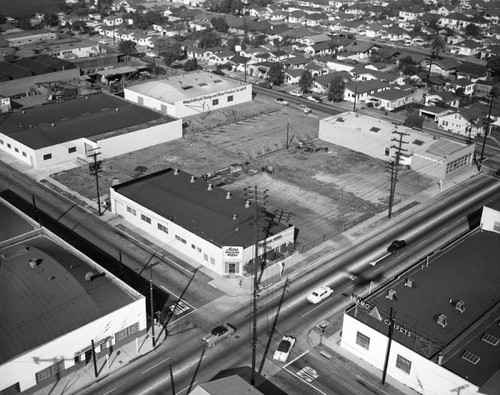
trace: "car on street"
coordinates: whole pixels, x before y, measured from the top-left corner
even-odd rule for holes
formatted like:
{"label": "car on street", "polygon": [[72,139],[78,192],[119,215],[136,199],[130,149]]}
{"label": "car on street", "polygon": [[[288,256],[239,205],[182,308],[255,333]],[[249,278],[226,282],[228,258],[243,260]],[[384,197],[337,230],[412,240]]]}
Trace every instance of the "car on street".
{"label": "car on street", "polygon": [[289,102],[281,98],[278,98],[273,101],[277,104],[280,104],[285,106],[289,105]]}
{"label": "car on street", "polygon": [[298,107],[300,110],[307,114],[311,113],[313,111],[310,108],[303,104],[299,104]]}
{"label": "car on street", "polygon": [[268,89],[272,89],[273,84],[270,82],[260,82],[256,84],[254,84],[260,87]]}
{"label": "car on street", "polygon": [[204,336],[201,340],[207,347],[214,347],[218,343],[223,340],[232,336],[236,332],[236,328],[232,325],[228,323],[217,326],[213,329],[210,333]]}
{"label": "car on street", "polygon": [[307,100],[318,103],[322,103],[324,101],[318,96],[312,95],[314,96],[309,96],[308,95]]}
{"label": "car on street", "polygon": [[392,254],[395,253],[396,253],[407,246],[407,242],[404,240],[395,240],[388,246],[387,251]]}
{"label": "car on street", "polygon": [[277,349],[273,355],[273,359],[282,362],[286,362],[289,356],[296,341],[295,337],[289,335],[285,335],[280,342]]}
{"label": "car on street", "polygon": [[302,91],[298,90],[294,90],[290,92],[290,95],[298,97],[302,97],[303,95]]}
{"label": "car on street", "polygon": [[307,301],[313,304],[316,304],[322,301],[327,298],[333,294],[333,289],[327,286],[321,286],[312,291],[307,297]]}

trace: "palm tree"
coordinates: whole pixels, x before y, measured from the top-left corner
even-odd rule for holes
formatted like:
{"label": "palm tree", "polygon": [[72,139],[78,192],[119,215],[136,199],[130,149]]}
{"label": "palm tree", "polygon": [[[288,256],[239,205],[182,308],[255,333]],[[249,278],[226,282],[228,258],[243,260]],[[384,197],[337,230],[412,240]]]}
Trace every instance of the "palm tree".
{"label": "palm tree", "polygon": [[427,85],[429,82],[430,74],[433,61],[433,60],[438,59],[440,54],[444,52],[446,48],[446,42],[442,36],[438,34],[432,38],[430,43],[431,53],[428,72],[427,75]]}

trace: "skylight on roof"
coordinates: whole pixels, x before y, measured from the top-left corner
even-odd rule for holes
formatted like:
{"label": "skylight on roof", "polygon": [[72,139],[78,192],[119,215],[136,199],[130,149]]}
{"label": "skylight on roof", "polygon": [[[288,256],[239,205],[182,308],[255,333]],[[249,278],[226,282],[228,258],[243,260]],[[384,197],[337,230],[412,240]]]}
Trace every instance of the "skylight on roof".
{"label": "skylight on roof", "polygon": [[201,87],[209,85],[208,84],[204,82],[203,82],[198,85]]}
{"label": "skylight on roof", "polygon": [[336,122],[341,122],[342,124],[345,120],[342,118],[340,117],[336,119]]}
{"label": "skylight on roof", "polygon": [[192,88],[192,86],[185,86],[181,87],[183,90],[187,90]]}
{"label": "skylight on roof", "polygon": [[222,83],[223,81],[218,79],[213,81],[215,83]]}
{"label": "skylight on roof", "polygon": [[422,146],[424,143],[424,141],[417,139],[416,138],[413,142],[413,144],[414,144],[418,146]]}
{"label": "skylight on roof", "polygon": [[479,362],[480,358],[480,357],[468,351],[465,351],[462,355],[462,359],[466,360],[471,363],[476,365]]}
{"label": "skylight on roof", "polygon": [[369,129],[371,131],[376,133],[381,130],[379,129],[381,128],[374,127],[373,127]]}
{"label": "skylight on roof", "polygon": [[499,339],[496,337],[487,333],[486,333],[482,336],[482,340],[494,346],[497,346],[500,341],[500,339]]}

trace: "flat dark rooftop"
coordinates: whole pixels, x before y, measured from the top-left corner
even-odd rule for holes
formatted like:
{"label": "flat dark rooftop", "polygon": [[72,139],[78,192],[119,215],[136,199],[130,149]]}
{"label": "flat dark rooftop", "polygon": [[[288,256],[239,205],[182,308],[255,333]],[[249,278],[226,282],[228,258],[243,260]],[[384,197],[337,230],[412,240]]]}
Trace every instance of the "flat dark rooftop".
{"label": "flat dark rooftop", "polygon": [[[498,326],[500,293],[499,281],[500,277],[500,233],[476,231],[451,248],[443,255],[434,260],[427,267],[419,265],[396,281],[365,299],[370,306],[366,308],[358,306],[358,318],[371,327],[387,335],[389,326],[384,323],[384,319],[388,318],[390,307],[397,311],[395,323],[411,333],[410,337],[397,330],[394,331],[394,340],[412,349],[425,357],[434,359],[443,348],[444,366],[476,385],[481,386],[499,370],[500,346],[493,347],[480,339],[486,332],[500,338],[500,327]],[[480,361],[476,366],[461,357],[466,350],[480,356]],[[464,301],[465,310],[462,314],[453,304],[458,300]],[[447,324],[444,328],[436,320],[439,314],[445,314]],[[396,300],[391,300],[386,297],[388,289],[396,291]],[[373,309],[375,305],[383,319],[378,321]],[[405,285],[407,277],[414,282],[413,288]],[[356,308],[352,307],[347,313],[355,317]],[[426,341],[416,341],[417,337]],[[488,317],[483,316],[489,311]],[[496,310],[496,314],[490,313]]]}
{"label": "flat dark rooftop", "polygon": [[[227,192],[221,188],[214,186],[212,192],[207,189],[209,183],[200,178],[191,184],[191,174],[180,171],[176,176],[173,169],[168,169],[129,182],[114,186],[115,191],[163,217],[175,223],[220,247],[225,246],[238,246],[247,247],[253,244],[254,234],[254,223],[255,205],[245,209],[245,201],[243,197],[232,196],[231,199],[226,199]],[[267,230],[269,237],[280,232],[287,228],[282,224],[272,223],[270,227],[263,221],[260,231],[259,240],[265,239]],[[269,213],[266,219],[270,220]]]}
{"label": "flat dark rooftop", "polygon": [[[96,278],[90,282],[85,281],[86,273],[96,270],[72,253],[42,234],[4,248],[0,248],[1,263],[0,270],[0,364],[16,356],[81,327],[134,301],[132,296],[117,286],[104,276]],[[32,270],[29,263],[30,259],[38,259],[40,264]],[[2,221],[2,228],[7,226]]]}
{"label": "flat dark rooftop", "polygon": [[[31,231],[35,229],[32,226],[8,207],[0,202],[0,216],[1,220],[0,231],[0,246],[6,241]],[[1,265],[0,267],[0,273],[1,271]]]}
{"label": "flat dark rooftop", "polygon": [[107,133],[113,132],[117,134],[121,131],[127,132],[123,129],[138,127],[147,123],[162,123],[174,121],[173,119],[153,111],[128,102],[115,96],[100,93],[26,109],[22,111],[7,113],[0,116],[0,121],[2,133],[33,149],[38,149],[51,146],[85,137],[92,140]]}

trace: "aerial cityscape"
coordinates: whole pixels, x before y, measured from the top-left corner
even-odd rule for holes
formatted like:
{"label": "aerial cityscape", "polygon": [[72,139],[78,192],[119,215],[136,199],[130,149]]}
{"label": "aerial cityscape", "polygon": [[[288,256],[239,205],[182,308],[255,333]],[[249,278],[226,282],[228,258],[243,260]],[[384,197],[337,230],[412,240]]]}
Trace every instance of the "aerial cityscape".
{"label": "aerial cityscape", "polygon": [[394,395],[500,395],[500,0],[26,0],[0,2],[0,394],[73,395]]}

